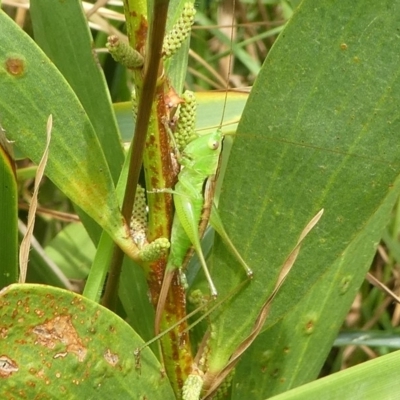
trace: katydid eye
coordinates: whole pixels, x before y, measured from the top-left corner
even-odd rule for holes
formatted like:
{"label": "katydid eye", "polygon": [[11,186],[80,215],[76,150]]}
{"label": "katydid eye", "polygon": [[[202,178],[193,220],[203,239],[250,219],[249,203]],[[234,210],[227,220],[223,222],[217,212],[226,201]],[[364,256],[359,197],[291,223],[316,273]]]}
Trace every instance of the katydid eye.
{"label": "katydid eye", "polygon": [[211,150],[215,150],[218,149],[219,145],[219,141],[212,139],[210,139],[208,143],[208,145]]}

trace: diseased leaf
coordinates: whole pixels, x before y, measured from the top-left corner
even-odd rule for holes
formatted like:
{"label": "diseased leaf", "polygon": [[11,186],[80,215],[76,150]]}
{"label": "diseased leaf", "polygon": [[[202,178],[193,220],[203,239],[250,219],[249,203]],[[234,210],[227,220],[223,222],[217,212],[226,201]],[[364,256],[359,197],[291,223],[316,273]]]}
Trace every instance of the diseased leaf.
{"label": "diseased leaf", "polygon": [[25,398],[55,399],[66,395],[70,399],[96,399],[100,398],[137,399],[175,399],[167,378],[160,373],[161,367],[154,355],[148,348],[141,351],[140,370],[134,357],[133,350],[143,344],[142,340],[124,321],[107,309],[83,297],[71,292],[42,285],[16,284],[9,287],[0,292],[0,375],[1,379],[0,393],[3,398],[15,397],[20,398],[22,392]]}
{"label": "diseased leaf", "polygon": [[79,99],[89,118],[102,148],[114,181],[116,183],[124,161],[124,157],[117,127],[104,75],[96,54],[92,48],[93,39],[90,34],[87,21],[83,12],[81,2],[77,0],[65,2],[54,2],[46,0],[32,0],[30,9],[32,18],[35,41],[52,61],[68,82]]}

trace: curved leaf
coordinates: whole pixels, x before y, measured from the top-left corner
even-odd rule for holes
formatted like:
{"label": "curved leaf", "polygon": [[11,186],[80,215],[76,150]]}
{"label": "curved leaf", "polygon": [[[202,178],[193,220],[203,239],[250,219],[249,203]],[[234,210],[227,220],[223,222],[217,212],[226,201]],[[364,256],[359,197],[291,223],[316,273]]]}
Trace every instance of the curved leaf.
{"label": "curved leaf", "polygon": [[141,367],[139,371],[133,352],[144,343],[124,321],[107,309],[79,295],[63,290],[41,285],[12,285],[0,292],[0,343],[1,351],[0,376],[2,380],[0,392],[4,398],[12,396],[20,398],[22,392],[26,398],[56,399],[63,395],[71,399],[96,399],[100,398],[137,399],[175,399],[167,378],[160,373],[161,367],[152,352],[146,348],[141,353]]}
{"label": "curved leaf", "polygon": [[100,143],[115,183],[117,182],[124,160],[124,156],[104,74],[98,62],[96,53],[92,50],[92,39],[85,16],[82,9],[82,3],[78,0],[63,2],[53,2],[46,0],[32,0],[30,9],[34,33],[35,41],[52,61],[68,82],[80,101],[90,119]]}
{"label": "curved leaf", "polygon": [[296,400],[300,399],[349,400],[360,399],[365,400],[388,399],[394,399],[400,397],[400,389],[398,383],[398,373],[400,366],[400,355],[399,351],[392,353],[345,370],[290,391],[281,395],[272,397],[273,400]]}
{"label": "curved leaf", "polygon": [[[46,0],[34,0],[29,3],[35,41],[52,61],[68,82],[84,108],[90,120],[103,151],[114,182],[116,184],[124,159],[120,139],[105,78],[99,63],[98,56],[93,47],[93,39],[89,30],[87,21],[82,8],[82,3],[78,0],[63,2],[53,2]],[[101,232],[100,227],[77,207],[78,213],[93,241],[97,246]]]}
{"label": "curved leaf", "polygon": [[132,244],[120,213],[112,179],[105,158],[90,121],[75,95],[62,76],[50,61],[26,34],[10,19],[1,10],[0,15],[0,27],[3,40],[0,44],[0,104],[2,112],[1,117],[5,128],[20,150],[37,164],[43,152],[45,142],[44,129],[48,116],[52,113],[54,122],[49,160],[46,169],[47,176],[73,201],[101,225],[126,252],[130,253]]}

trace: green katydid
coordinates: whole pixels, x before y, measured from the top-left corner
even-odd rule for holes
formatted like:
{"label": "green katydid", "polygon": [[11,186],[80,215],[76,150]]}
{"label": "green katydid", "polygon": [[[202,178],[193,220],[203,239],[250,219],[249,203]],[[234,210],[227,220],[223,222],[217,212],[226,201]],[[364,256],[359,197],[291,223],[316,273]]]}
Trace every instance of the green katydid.
{"label": "green katydid", "polygon": [[[156,310],[155,331],[158,335],[161,316],[172,279],[176,270],[185,266],[189,252],[192,247],[197,254],[209,285],[211,296],[215,298],[218,294],[209,272],[201,246],[201,238],[209,220],[210,224],[221,237],[243,267],[248,277],[252,277],[253,273],[233,244],[224,228],[213,201],[214,192],[216,179],[219,171],[220,159],[222,148],[223,134],[221,128],[224,117],[223,110],[220,127],[213,132],[198,137],[185,144],[188,137],[184,133],[184,143],[181,155],[173,135],[172,140],[175,146],[178,161],[182,168],[178,176],[178,182],[173,190],[162,190],[173,194],[175,210],[170,242],[171,247]],[[183,95],[185,103],[191,104],[194,99],[186,91]],[[189,124],[195,122],[188,113],[184,118]],[[194,8],[189,14],[192,18],[194,14]],[[179,148],[182,149],[182,141],[179,141]],[[190,22],[190,26],[193,22],[193,17]]]}
{"label": "green katydid", "polygon": [[222,146],[223,135],[221,129],[199,137],[189,142],[178,159],[182,169],[178,176],[178,182],[172,192],[174,196],[175,213],[171,237],[171,248],[157,307],[156,315],[155,330],[158,334],[161,315],[172,278],[177,269],[182,267],[187,253],[192,245],[198,256],[210,288],[211,296],[216,297],[217,291],[208,270],[204,255],[201,248],[199,227],[202,217],[203,209],[211,207],[211,214],[210,221],[213,227],[236,256],[245,270],[248,277],[252,277],[252,272],[234,246],[224,228],[212,200],[212,190],[207,193],[208,197],[206,202],[203,190],[206,180],[214,180],[217,174]]}

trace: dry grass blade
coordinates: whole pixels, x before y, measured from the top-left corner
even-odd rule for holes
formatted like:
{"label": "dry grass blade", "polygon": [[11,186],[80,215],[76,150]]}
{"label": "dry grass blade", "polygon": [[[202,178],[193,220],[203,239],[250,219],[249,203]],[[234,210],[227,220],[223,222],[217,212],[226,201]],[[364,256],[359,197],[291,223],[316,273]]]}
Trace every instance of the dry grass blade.
{"label": "dry grass blade", "polygon": [[274,288],[271,294],[266,301],[260,312],[251,332],[232,355],[229,362],[221,372],[213,380],[204,398],[209,398],[225,379],[235,366],[241,356],[248,348],[256,338],[260,332],[269,313],[272,302],[288,275],[299,253],[301,244],[304,239],[317,223],[322,216],[324,211],[322,208],[311,220],[303,230],[294,249],[292,250],[282,266],[280,273]]}
{"label": "dry grass blade", "polygon": [[[60,268],[46,253],[42,246],[37,239],[33,235],[29,243],[30,247],[40,256],[42,260],[48,267],[57,277],[63,284],[65,289],[72,291],[79,292],[80,291],[79,284],[72,284],[68,279]],[[18,227],[19,231],[22,235],[26,235],[28,229],[20,219],[18,222]]]}
{"label": "dry grass blade", "polygon": [[19,282],[24,283],[26,279],[30,247],[35,221],[35,214],[38,204],[37,197],[38,199],[39,186],[44,174],[45,167],[47,163],[49,151],[49,147],[51,138],[51,133],[53,121],[52,120],[52,115],[50,115],[47,122],[46,133],[46,146],[38,167],[35,178],[34,190],[31,201],[28,214],[27,231],[21,243],[19,255],[20,265],[20,273]]}
{"label": "dry grass blade", "polygon": [[390,297],[398,303],[400,303],[400,298],[384,284],[381,282],[370,273],[368,271],[366,278],[370,283],[379,288],[383,291],[387,293]]}
{"label": "dry grass blade", "polygon": [[92,6],[86,13],[87,18],[88,18],[92,15],[99,9],[107,4],[109,0],[97,0]]}

